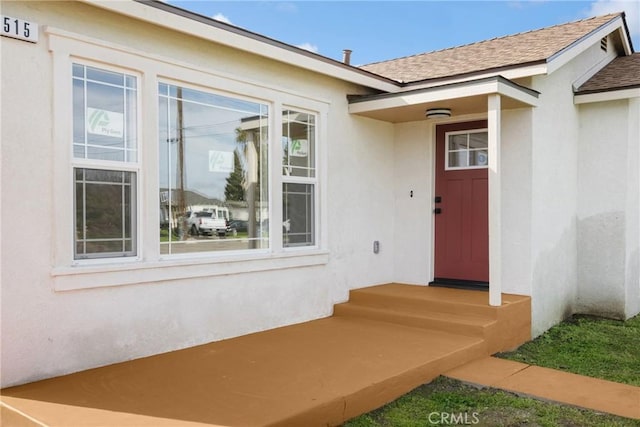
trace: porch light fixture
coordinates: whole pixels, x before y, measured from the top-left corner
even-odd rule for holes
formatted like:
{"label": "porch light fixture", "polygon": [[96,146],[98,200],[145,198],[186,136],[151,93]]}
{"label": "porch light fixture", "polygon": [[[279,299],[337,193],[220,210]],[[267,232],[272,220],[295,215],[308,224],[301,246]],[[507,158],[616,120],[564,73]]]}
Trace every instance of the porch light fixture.
{"label": "porch light fixture", "polygon": [[427,118],[442,118],[451,117],[451,110],[448,108],[434,108],[430,109],[427,109],[425,114]]}

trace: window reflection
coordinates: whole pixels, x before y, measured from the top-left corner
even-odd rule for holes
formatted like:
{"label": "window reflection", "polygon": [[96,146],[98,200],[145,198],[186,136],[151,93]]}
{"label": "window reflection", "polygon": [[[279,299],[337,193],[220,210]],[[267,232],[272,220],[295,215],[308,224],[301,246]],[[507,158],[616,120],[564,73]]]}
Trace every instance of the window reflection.
{"label": "window reflection", "polygon": [[[268,186],[268,105],[166,84],[159,84],[160,127],[159,132],[160,208],[160,231],[161,253],[166,254],[257,249],[268,247],[268,215],[269,209]],[[203,211],[212,215],[201,215]]]}

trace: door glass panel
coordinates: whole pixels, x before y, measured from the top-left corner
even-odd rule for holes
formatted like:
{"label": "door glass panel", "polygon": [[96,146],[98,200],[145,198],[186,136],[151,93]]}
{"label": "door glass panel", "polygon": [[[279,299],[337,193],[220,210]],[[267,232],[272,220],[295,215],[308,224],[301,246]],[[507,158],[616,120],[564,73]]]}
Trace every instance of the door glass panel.
{"label": "door glass panel", "polygon": [[488,146],[488,135],[485,131],[480,133],[475,133],[469,134],[469,149],[486,149]]}
{"label": "door glass panel", "polygon": [[447,134],[447,154],[446,169],[482,168],[488,166],[488,135],[486,131],[473,131],[475,132],[455,133]]}
{"label": "door glass panel", "polygon": [[467,149],[467,134],[461,134],[457,135],[450,135],[449,140],[449,145],[448,150],[451,151],[459,150],[463,150]]}
{"label": "door glass panel", "polygon": [[462,151],[460,152],[451,152],[449,155],[449,165],[447,165],[451,168],[457,168],[464,167],[468,166],[467,159],[467,155],[468,155],[467,151]]}
{"label": "door glass panel", "polygon": [[487,166],[488,164],[488,152],[485,150],[474,150],[469,153],[470,166]]}

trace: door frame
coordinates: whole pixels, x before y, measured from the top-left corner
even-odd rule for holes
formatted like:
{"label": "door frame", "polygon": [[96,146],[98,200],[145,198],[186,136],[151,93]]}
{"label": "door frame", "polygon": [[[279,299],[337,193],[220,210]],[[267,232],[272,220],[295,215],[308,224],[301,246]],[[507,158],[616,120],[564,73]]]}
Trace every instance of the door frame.
{"label": "door frame", "polygon": [[[431,201],[430,205],[431,223],[431,252],[429,286],[454,287],[452,288],[489,290],[489,282],[480,282],[468,280],[445,280],[435,281],[436,237],[436,216],[433,211],[437,206],[435,202],[438,160],[437,156],[438,134],[438,127],[443,126],[469,125],[468,131],[489,130],[488,116],[484,115],[476,115],[463,118],[439,120],[433,123],[431,127],[432,145],[431,177],[432,181],[431,186]],[[488,256],[491,257],[491,251],[489,250]],[[454,129],[449,132],[456,132]],[[450,131],[445,131],[445,135]],[[488,190],[488,199],[490,195]]]}

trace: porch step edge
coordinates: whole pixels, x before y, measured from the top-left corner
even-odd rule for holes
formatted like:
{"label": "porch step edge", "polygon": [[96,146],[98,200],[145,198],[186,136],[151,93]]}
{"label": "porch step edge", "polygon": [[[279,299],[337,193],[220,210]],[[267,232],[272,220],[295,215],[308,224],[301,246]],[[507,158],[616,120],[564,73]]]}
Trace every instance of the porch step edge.
{"label": "porch step edge", "polygon": [[431,312],[423,313],[400,311],[393,309],[374,307],[353,302],[334,305],[334,316],[349,317],[358,317],[391,323],[464,335],[467,336],[486,338],[488,332],[497,324],[497,320],[490,317],[465,314],[461,314],[441,312]]}

